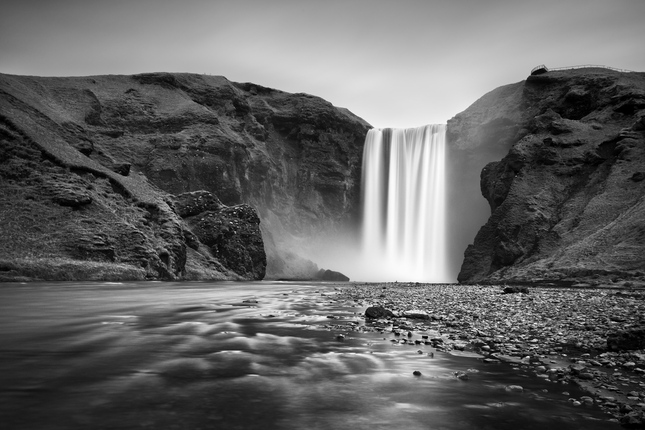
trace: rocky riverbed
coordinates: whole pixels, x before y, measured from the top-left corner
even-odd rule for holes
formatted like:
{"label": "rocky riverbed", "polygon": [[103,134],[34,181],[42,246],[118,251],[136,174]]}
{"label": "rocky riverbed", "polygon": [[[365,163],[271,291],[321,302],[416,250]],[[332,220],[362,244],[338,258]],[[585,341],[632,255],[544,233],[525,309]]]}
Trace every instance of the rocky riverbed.
{"label": "rocky riverbed", "polygon": [[348,325],[329,324],[327,328],[341,332],[362,331],[395,334],[389,341],[416,346],[422,344],[432,346],[437,354],[446,353],[461,355],[471,354],[488,363],[504,362],[516,369],[554,383],[553,389],[567,395],[567,385],[575,384],[585,389],[588,395],[568,398],[575,405],[597,405],[626,427],[643,428],[645,421],[645,289],[515,287],[464,285],[435,285],[399,283],[339,285],[333,300],[346,306],[355,307],[365,320],[365,324],[353,322]]}

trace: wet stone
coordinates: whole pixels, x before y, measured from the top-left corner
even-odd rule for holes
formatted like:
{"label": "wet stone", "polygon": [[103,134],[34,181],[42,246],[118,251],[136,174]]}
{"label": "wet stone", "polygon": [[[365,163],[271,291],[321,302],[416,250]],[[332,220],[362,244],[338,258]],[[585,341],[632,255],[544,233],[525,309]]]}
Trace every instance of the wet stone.
{"label": "wet stone", "polygon": [[457,379],[464,380],[468,380],[469,378],[467,372],[461,371],[456,371],[458,372],[454,372],[454,374]]}
{"label": "wet stone", "polygon": [[[639,385],[645,390],[645,345],[639,329],[621,329],[625,327],[642,327],[641,315],[645,315],[645,289],[617,292],[608,289],[576,288],[546,288],[532,287],[529,295],[519,290],[514,293],[501,294],[503,286],[431,285],[411,283],[390,283],[386,284],[357,284],[339,289],[336,300],[361,306],[371,302],[389,310],[395,315],[389,319],[394,335],[400,339],[405,335],[405,345],[431,345],[439,354],[461,349],[479,354],[483,363],[499,363],[499,359],[529,377],[540,378],[558,384],[576,384],[589,393],[589,397],[617,419],[623,414],[613,402],[599,401],[601,392],[614,391],[621,402],[644,403],[645,396],[638,395],[639,400],[627,399],[629,392]],[[366,316],[366,323],[360,330],[377,331],[380,327]],[[430,319],[413,319],[405,315],[418,310],[428,315]],[[424,333],[419,343],[406,336],[407,332]],[[583,405],[589,404],[583,399],[575,399]]]}
{"label": "wet stone", "polygon": [[505,387],[505,390],[509,392],[523,392],[523,387],[518,385],[510,385]]}
{"label": "wet stone", "polygon": [[389,318],[395,315],[389,310],[379,306],[375,306],[373,307],[368,307],[365,312],[365,316],[368,318],[375,319]]}

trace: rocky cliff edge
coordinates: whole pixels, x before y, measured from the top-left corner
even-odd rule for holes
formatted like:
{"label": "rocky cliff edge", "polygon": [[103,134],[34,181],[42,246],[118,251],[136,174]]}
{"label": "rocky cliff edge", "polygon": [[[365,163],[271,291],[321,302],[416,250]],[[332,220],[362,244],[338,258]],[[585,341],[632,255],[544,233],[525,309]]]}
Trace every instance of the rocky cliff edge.
{"label": "rocky cliff edge", "polygon": [[645,280],[645,73],[628,73],[599,68],[555,71],[529,77],[524,81],[494,90],[448,122],[448,138],[453,162],[479,165],[481,192],[490,206],[490,216],[467,249],[458,278],[460,282],[551,281],[586,281],[592,283],[621,282],[627,285]]}
{"label": "rocky cliff edge", "polygon": [[346,110],[308,94],[291,94],[251,84],[233,83],[220,76],[158,73],[136,75],[53,78],[0,75],[0,235],[0,275],[5,279],[243,279],[309,277],[319,273],[316,264],[302,257],[320,236],[332,236],[355,222],[359,201],[360,159],[364,137],[369,125]]}

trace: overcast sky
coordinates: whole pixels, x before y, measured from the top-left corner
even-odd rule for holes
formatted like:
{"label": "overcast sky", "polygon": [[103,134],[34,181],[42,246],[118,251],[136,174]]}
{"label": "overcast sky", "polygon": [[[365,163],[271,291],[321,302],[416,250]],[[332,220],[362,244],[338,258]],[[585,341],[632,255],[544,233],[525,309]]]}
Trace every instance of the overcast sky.
{"label": "overcast sky", "polygon": [[311,93],[352,111],[376,127],[412,127],[432,123],[443,123],[497,86],[524,80],[534,66],[543,63],[551,67],[597,64],[645,72],[645,0],[258,0],[254,1],[238,0],[4,0],[0,17],[0,73],[48,76],[75,76],[105,74],[130,74],[155,71],[204,73],[224,76],[235,82],[252,82],[290,92]]}

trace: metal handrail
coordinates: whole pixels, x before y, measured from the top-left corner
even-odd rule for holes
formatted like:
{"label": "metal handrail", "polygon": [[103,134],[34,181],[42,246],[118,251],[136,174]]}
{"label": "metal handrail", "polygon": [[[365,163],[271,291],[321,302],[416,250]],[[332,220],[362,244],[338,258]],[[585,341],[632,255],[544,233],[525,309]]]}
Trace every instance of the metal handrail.
{"label": "metal handrail", "polygon": [[543,64],[540,65],[535,67],[531,70],[531,74],[532,74],[537,70],[543,69],[548,72],[550,70]]}
{"label": "metal handrail", "polygon": [[637,73],[634,71],[625,69],[621,69],[608,66],[600,65],[584,65],[570,66],[554,68],[548,68],[544,65],[540,65],[532,69],[531,73],[537,70],[542,68],[546,70],[547,72],[550,71],[567,70],[571,69],[590,68],[600,68],[612,70],[620,72],[633,73]]}

